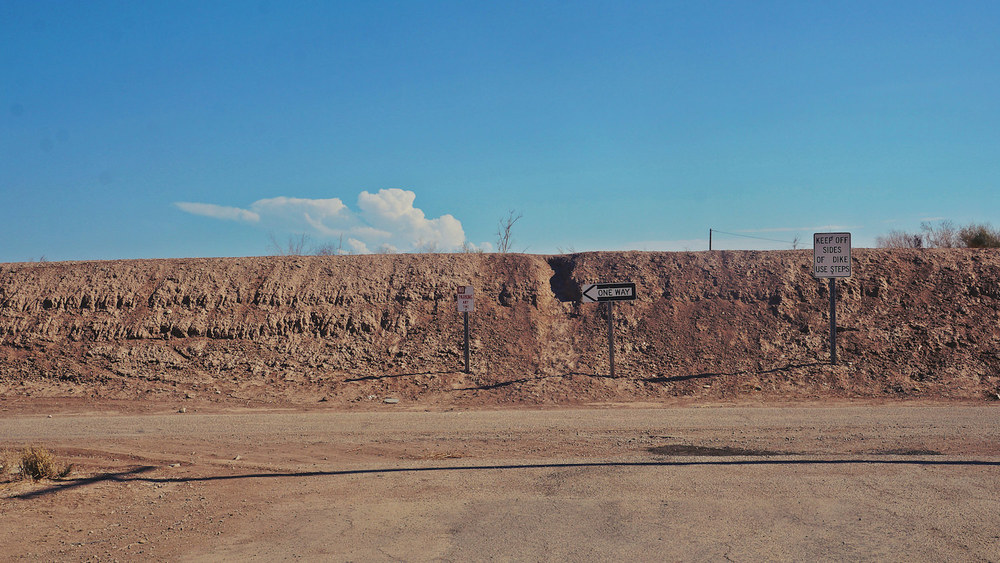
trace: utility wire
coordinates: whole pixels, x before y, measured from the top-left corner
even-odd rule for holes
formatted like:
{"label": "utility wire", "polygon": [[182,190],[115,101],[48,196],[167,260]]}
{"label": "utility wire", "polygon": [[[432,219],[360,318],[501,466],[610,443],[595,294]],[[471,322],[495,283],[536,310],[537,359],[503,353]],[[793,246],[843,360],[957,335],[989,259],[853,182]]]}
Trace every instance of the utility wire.
{"label": "utility wire", "polygon": [[768,238],[748,235],[742,234],[733,233],[722,231],[716,229],[712,229],[712,233],[717,233],[740,237],[770,241],[774,242],[778,242],[790,244],[796,244],[795,242],[791,241],[775,239]]}

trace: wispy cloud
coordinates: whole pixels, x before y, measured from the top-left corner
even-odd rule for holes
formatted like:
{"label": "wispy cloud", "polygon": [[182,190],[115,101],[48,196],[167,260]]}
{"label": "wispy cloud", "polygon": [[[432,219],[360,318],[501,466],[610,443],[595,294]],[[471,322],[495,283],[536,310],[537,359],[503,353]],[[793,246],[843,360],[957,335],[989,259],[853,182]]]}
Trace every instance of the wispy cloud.
{"label": "wispy cloud", "polygon": [[708,246],[708,238],[703,239],[656,240],[654,240],[628,242],[618,247],[612,248],[606,250],[626,250],[659,251],[674,252],[707,250]]}
{"label": "wispy cloud", "polygon": [[738,233],[766,233],[789,232],[809,232],[846,231],[846,230],[863,228],[862,226],[854,225],[823,225],[821,226],[795,227],[782,227],[758,229],[750,229],[734,230]]}
{"label": "wispy cloud", "polygon": [[226,220],[233,220],[249,222],[258,222],[260,219],[260,215],[252,211],[244,209],[205,203],[185,202],[177,202],[173,205],[188,213]]}
{"label": "wispy cloud", "polygon": [[[317,199],[279,197],[256,200],[247,209],[206,203],[178,202],[173,205],[183,211],[212,218],[253,223],[266,228],[297,233],[310,233],[325,238],[342,238],[346,250],[364,254],[374,249],[389,250],[431,248],[442,250],[455,250],[467,243],[461,222],[449,213],[436,218],[428,218],[422,210],[414,206],[416,194],[411,191],[393,188],[380,190],[376,193],[360,192],[357,202],[357,211],[351,210],[340,198]],[[488,248],[490,243],[482,243],[471,247]]]}

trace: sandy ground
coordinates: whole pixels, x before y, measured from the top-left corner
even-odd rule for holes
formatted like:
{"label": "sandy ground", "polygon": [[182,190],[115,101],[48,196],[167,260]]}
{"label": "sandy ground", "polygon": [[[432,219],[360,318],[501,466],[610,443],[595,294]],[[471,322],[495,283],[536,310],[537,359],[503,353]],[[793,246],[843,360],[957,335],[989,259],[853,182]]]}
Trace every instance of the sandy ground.
{"label": "sandy ground", "polygon": [[43,445],[76,468],[65,481],[0,480],[0,561],[275,560],[402,561],[531,560],[1000,560],[1000,409],[996,405],[947,403],[712,406],[602,405],[588,409],[426,410],[401,404],[366,412],[327,410],[177,410],[148,404],[141,412],[126,412],[111,405],[40,402],[0,411],[1,444],[11,452],[27,444]]}

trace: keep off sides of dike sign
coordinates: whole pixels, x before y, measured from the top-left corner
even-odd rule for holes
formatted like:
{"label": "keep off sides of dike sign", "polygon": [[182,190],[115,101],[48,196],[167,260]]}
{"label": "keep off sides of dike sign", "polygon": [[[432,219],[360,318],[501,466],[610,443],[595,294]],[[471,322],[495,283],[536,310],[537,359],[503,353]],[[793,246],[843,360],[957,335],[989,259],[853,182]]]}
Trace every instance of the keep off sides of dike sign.
{"label": "keep off sides of dike sign", "polygon": [[456,292],[457,311],[463,314],[464,334],[464,349],[465,373],[471,373],[470,358],[470,342],[469,313],[474,311],[474,286],[458,286]]}
{"label": "keep off sides of dike sign", "polygon": [[838,278],[851,276],[851,233],[843,232],[839,233],[814,233],[814,252],[813,275],[817,278]]}
{"label": "keep off sides of dike sign", "polygon": [[829,279],[830,321],[830,341],[829,345],[831,364],[836,365],[837,361],[836,335],[837,331],[836,308],[836,278],[843,278],[850,277],[852,273],[851,250],[851,234],[844,232],[838,233],[814,233],[814,251],[813,274],[816,278],[825,278]]}
{"label": "keep off sides of dike sign", "polygon": [[474,290],[473,286],[461,286],[457,288],[457,304],[458,312],[474,312]]}

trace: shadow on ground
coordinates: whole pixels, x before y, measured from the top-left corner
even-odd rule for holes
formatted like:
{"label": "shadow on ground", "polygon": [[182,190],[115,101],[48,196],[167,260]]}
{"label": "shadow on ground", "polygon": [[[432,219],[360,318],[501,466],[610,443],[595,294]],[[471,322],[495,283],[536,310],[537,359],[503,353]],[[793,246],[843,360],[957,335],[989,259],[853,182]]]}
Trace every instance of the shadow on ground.
{"label": "shadow on ground", "polygon": [[[420,467],[420,466],[323,471],[253,473],[197,477],[161,477],[143,476],[159,466],[141,466],[128,471],[101,474],[86,478],[58,481],[45,488],[12,496],[17,499],[30,499],[103,482],[183,483],[254,479],[351,476],[351,475],[442,472],[543,469],[629,467],[684,467],[707,466],[731,467],[752,466],[814,466],[865,465],[947,467],[1000,467],[1000,461],[978,460],[917,459],[886,459],[874,457],[853,458],[788,458],[790,454],[783,454],[759,450],[745,450],[737,448],[709,448],[697,446],[668,445],[648,449],[651,453],[681,457],[759,457],[764,459],[662,460],[611,462],[537,463],[464,465]],[[912,456],[933,456],[941,454],[928,450],[885,450],[874,455]]]}

